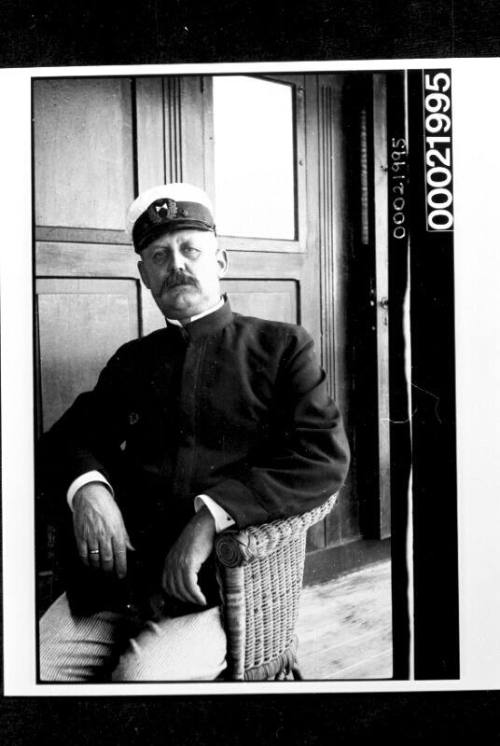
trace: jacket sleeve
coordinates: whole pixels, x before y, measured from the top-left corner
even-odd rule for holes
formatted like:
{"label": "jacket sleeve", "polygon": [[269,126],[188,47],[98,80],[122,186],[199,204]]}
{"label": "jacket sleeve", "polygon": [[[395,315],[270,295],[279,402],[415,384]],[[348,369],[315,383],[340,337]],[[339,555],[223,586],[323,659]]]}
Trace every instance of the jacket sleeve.
{"label": "jacket sleeve", "polygon": [[319,365],[314,352],[312,338],[300,327],[290,338],[281,359],[276,385],[277,413],[277,426],[270,442],[236,478],[224,480],[207,490],[207,494],[231,515],[239,528],[301,513],[314,508],[326,501],[330,495],[338,491],[344,482],[349,467],[349,447],[338,408],[327,393],[326,375]]}
{"label": "jacket sleeve", "polygon": [[37,492],[46,498],[49,507],[66,505],[65,497],[70,484],[83,473],[95,470],[100,471],[108,481],[112,482],[110,468],[118,457],[120,444],[124,438],[126,419],[122,400],[120,396],[121,382],[123,375],[121,354],[119,350],[108,363],[101,373],[94,390],[79,395],[73,404],[57,422],[41,437],[37,449],[36,465],[37,479]]}

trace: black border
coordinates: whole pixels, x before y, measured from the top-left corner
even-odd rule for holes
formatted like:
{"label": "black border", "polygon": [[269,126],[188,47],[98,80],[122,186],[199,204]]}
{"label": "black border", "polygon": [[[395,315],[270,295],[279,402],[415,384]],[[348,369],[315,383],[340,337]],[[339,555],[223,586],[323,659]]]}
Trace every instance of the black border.
{"label": "black border", "polygon": [[[415,675],[417,679],[440,679],[459,678],[459,638],[458,557],[455,368],[454,273],[453,231],[426,231],[426,197],[423,86],[425,70],[412,70],[408,72],[409,110],[409,142],[411,182],[410,299],[411,349],[412,461],[414,561],[415,633]],[[431,70],[432,75],[440,70],[451,77],[451,70],[442,67]]]}
{"label": "black border", "polygon": [[109,698],[97,700],[90,698],[4,699],[0,722],[2,729],[2,743],[8,746],[43,744],[62,746],[84,744],[149,746],[153,744],[170,744],[177,746],[203,746],[210,743],[238,745],[243,744],[296,744],[300,746],[318,746],[322,744],[385,743],[411,744],[424,742],[449,743],[455,738],[467,741],[485,735],[484,743],[498,743],[500,724],[498,717],[498,694],[491,692],[447,692],[436,693],[362,694],[312,694],[293,696],[174,697],[170,698]]}
{"label": "black border", "polygon": [[[394,35],[392,24],[376,23],[357,29],[357,8],[312,0],[309,5],[317,15],[317,23],[304,27],[290,4],[288,30],[278,35],[274,23],[264,36],[254,27],[266,25],[266,14],[259,7],[256,12],[257,21],[244,37],[233,34],[223,15],[228,3],[220,3],[211,23],[220,27],[216,39],[204,13],[186,38],[178,39],[177,17],[172,25],[171,13],[161,30],[159,22],[151,28],[150,18],[160,3],[149,0],[136,7],[139,18],[128,15],[128,26],[136,27],[132,35],[122,28],[115,34],[95,3],[85,5],[89,20],[86,24],[70,13],[72,3],[24,1],[4,3],[0,45],[0,67],[112,63],[134,64],[143,63],[296,60],[492,56],[500,55],[499,6],[494,0],[464,0],[457,10],[452,2],[418,0],[408,3],[410,12],[400,0],[399,35]],[[3,698],[0,702],[0,721],[4,744],[62,743],[127,743],[210,743],[231,733],[233,743],[254,742],[258,732],[263,743],[287,743],[314,744],[328,740],[345,743],[364,736],[403,736],[405,743],[417,743],[429,737],[477,737],[478,733],[500,734],[498,692],[413,693],[336,695],[297,695],[286,699],[248,697],[244,698],[167,698],[131,701],[76,699]],[[352,21],[345,26],[337,23],[338,17],[352,14]],[[102,22],[102,29],[96,38],[92,28]],[[241,28],[249,28],[244,13],[241,17]],[[389,14],[394,3],[386,3]],[[117,15],[127,13],[121,6]],[[149,19],[145,25],[140,16]]]}
{"label": "black border", "polygon": [[221,0],[216,5],[200,4],[190,0],[146,0],[129,7],[115,0],[88,0],[84,3],[61,0],[4,0],[0,33],[0,67],[174,63],[319,60],[334,59],[348,60],[480,56],[497,56],[500,52],[500,9],[494,0],[384,0],[354,0],[339,2],[332,0],[256,0],[251,1]]}

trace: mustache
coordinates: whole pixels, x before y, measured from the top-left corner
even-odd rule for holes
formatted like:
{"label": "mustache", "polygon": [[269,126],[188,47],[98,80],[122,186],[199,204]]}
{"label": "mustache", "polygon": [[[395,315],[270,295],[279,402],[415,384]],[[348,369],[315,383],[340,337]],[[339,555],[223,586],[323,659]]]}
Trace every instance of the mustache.
{"label": "mustache", "polygon": [[165,279],[162,284],[161,291],[167,290],[180,285],[192,285],[196,287],[199,286],[195,278],[187,274],[182,270],[178,269],[173,271],[169,273]]}

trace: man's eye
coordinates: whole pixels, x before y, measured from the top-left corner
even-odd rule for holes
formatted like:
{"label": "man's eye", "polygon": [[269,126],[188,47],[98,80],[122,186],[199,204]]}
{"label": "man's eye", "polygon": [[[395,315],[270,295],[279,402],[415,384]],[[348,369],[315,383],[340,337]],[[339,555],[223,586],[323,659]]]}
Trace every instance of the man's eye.
{"label": "man's eye", "polygon": [[153,263],[157,265],[162,265],[165,263],[166,259],[166,254],[162,253],[158,253],[153,255],[152,260],[153,258]]}
{"label": "man's eye", "polygon": [[184,247],[183,250],[184,255],[188,256],[189,257],[195,257],[199,255],[201,251],[194,247]]}

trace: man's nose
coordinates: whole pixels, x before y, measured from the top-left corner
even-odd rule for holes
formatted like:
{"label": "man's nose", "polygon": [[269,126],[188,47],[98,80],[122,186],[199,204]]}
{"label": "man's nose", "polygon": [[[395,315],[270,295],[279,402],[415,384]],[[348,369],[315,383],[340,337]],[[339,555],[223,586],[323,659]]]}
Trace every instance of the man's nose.
{"label": "man's nose", "polygon": [[169,259],[169,269],[170,271],[174,270],[185,269],[185,259],[181,252],[175,249],[171,251]]}

